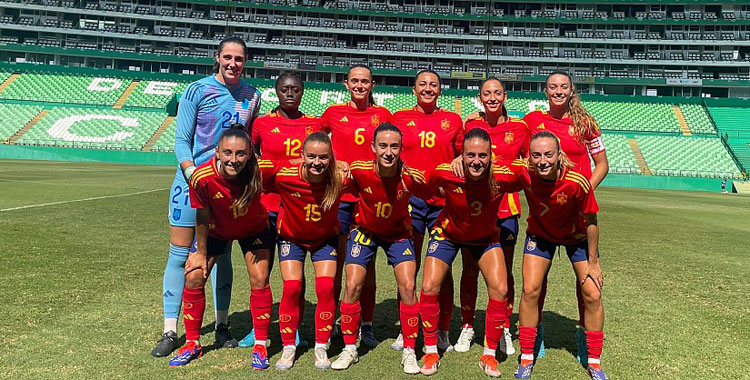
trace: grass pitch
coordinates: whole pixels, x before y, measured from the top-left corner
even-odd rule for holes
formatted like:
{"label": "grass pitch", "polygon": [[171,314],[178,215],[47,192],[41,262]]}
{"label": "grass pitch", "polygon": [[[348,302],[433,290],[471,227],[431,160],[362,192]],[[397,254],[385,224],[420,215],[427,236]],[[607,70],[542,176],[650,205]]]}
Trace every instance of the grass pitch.
{"label": "grass pitch", "polygon": [[[402,377],[399,354],[388,347],[396,335],[395,282],[382,254],[378,259],[378,288],[375,327],[382,344],[370,352],[360,349],[361,361],[345,372],[315,370],[312,350],[300,352],[293,370],[250,373],[250,349],[214,349],[212,305],[208,302],[202,343],[210,349],[202,358],[182,369],[168,368],[167,359],[153,359],[149,353],[162,331],[161,280],[167,256],[167,197],[175,168],[95,164],[0,160],[0,248],[5,255],[4,288],[0,295],[0,378],[167,378],[174,375],[189,378],[348,378],[381,379]],[[602,263],[605,276],[605,344],[602,364],[612,379],[725,379],[747,378],[750,368],[750,300],[748,244],[750,236],[750,197],[695,192],[602,188],[597,193],[602,211],[600,215]],[[585,370],[575,362],[575,328],[577,316],[571,266],[565,257],[554,259],[545,314],[547,357],[537,361],[534,379],[586,379]],[[477,364],[481,349],[486,292],[481,281],[477,318],[478,337],[470,352],[445,354],[437,379],[483,378]],[[230,317],[233,335],[239,339],[250,330],[248,279],[237,247],[233,254],[235,279]],[[271,324],[271,363],[280,357],[278,322]],[[512,378],[518,357],[502,358],[503,378]],[[281,293],[281,282],[277,269],[271,274],[276,313]],[[312,304],[307,304],[304,335],[312,342]],[[460,326],[457,291],[451,337],[455,342]],[[520,296],[520,247],[516,248],[515,272]],[[329,352],[334,357],[343,345],[338,341]],[[454,279],[459,280],[461,263],[454,264]],[[308,285],[307,300],[315,301],[313,288]],[[307,265],[309,279],[313,266]]]}

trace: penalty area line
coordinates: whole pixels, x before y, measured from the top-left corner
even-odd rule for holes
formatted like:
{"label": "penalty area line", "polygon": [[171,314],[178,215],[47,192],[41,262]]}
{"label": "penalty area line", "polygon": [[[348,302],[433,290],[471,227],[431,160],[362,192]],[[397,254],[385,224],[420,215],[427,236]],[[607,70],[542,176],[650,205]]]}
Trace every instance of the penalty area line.
{"label": "penalty area line", "polygon": [[36,208],[56,205],[74,203],[97,200],[114,198],[125,197],[150,193],[166,190],[170,188],[161,188],[159,189],[154,189],[143,191],[123,194],[119,194],[102,196],[71,200],[45,203],[28,205],[15,207],[10,208],[0,209],[0,212],[5,212],[25,209],[32,208]]}

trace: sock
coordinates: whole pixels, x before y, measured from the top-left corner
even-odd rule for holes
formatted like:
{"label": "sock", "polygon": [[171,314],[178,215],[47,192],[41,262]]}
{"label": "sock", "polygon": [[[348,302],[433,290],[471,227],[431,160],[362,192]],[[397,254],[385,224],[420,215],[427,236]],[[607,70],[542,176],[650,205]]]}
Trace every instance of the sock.
{"label": "sock", "polygon": [[251,288],[250,309],[253,320],[253,327],[255,331],[256,345],[258,341],[264,341],[267,339],[271,318],[271,310],[273,302],[271,287],[267,284],[264,288],[256,289]]}
{"label": "sock", "polygon": [[227,247],[224,254],[217,256],[210,276],[213,292],[214,310],[228,310],[230,305],[233,279],[233,269],[231,259],[231,245],[227,243]]}
{"label": "sock", "polygon": [[[587,347],[588,357],[589,358],[588,362],[591,364],[598,364],[599,362],[603,346],[604,335],[603,331],[585,331]],[[591,361],[594,360],[594,362]]]}
{"label": "sock", "polygon": [[283,293],[279,308],[279,325],[283,346],[295,346],[296,333],[299,322],[299,306],[298,302],[302,289],[302,282],[299,280],[288,280],[283,282]]}
{"label": "sock", "polygon": [[438,342],[437,333],[440,310],[439,299],[439,295],[431,295],[425,294],[422,290],[420,297],[419,309],[422,322],[422,327],[425,346],[436,346]]}
{"label": "sock", "polygon": [[478,288],[478,273],[476,277],[467,273],[462,273],[460,284],[460,299],[462,320],[462,324],[471,327],[473,327],[475,313]]}
{"label": "sock", "polygon": [[447,283],[445,283],[439,294],[439,306],[440,304],[438,328],[441,331],[449,331],[454,303],[454,290],[452,278],[446,278]]}
{"label": "sock", "polygon": [[361,306],[359,301],[350,304],[342,301],[340,305],[341,321],[341,328],[344,342],[347,346],[356,344],[358,338],[361,313]]}
{"label": "sock", "polygon": [[200,335],[200,331],[202,324],[205,307],[205,294],[204,287],[200,287],[192,289],[184,288],[183,295],[184,311],[183,315],[187,341],[199,341]]}
{"label": "sock", "polygon": [[219,309],[215,310],[215,318],[216,316],[215,326],[219,327],[217,326],[220,324],[228,325],[228,310],[217,310]]}
{"label": "sock", "polygon": [[416,340],[418,336],[419,322],[419,315],[420,307],[419,303],[412,305],[406,305],[402,302],[400,305],[400,310],[399,314],[401,327],[401,331],[403,338],[403,347],[414,349]]}
{"label": "sock", "polygon": [[327,344],[325,343],[318,343],[316,342],[314,347],[315,349],[319,348],[323,348],[327,350]]}
{"label": "sock", "polygon": [[177,318],[165,318],[164,321],[164,333],[166,333],[170,331],[177,332]]}
{"label": "sock", "polygon": [[484,346],[482,355],[489,355],[494,357],[496,354],[496,349],[492,349],[486,346]]}
{"label": "sock", "polygon": [[[183,292],[185,285],[185,277],[184,268],[189,252],[189,247],[178,246],[171,244],[169,246],[169,254],[164,273],[163,280],[163,310],[165,321],[165,331],[168,328],[166,319],[176,319],[179,317]],[[176,326],[174,331],[176,332]]]}
{"label": "sock", "polygon": [[511,299],[509,298],[508,297],[508,302],[506,307],[505,314],[506,317],[504,327],[509,329],[510,327],[510,322],[514,306]]}
{"label": "sock", "polygon": [[361,311],[361,318],[363,322],[372,322],[374,317],[374,312],[376,299],[376,286],[371,286],[365,285],[362,290],[360,297]]}
{"label": "sock", "polygon": [[519,342],[521,349],[522,355],[531,355],[531,360],[533,360],[534,346],[537,334],[537,327],[519,326]]}
{"label": "sock", "polygon": [[505,316],[507,305],[507,298],[502,300],[489,299],[486,310],[485,325],[485,346],[493,351],[497,349],[498,343],[502,335],[505,322]]}
{"label": "sock", "polygon": [[266,340],[257,340],[256,338],[255,345],[256,346],[260,346],[265,347],[266,343]]}
{"label": "sock", "polygon": [[333,330],[334,317],[335,313],[335,302],[333,297],[334,281],[334,277],[316,277],[315,282],[315,290],[317,297],[317,303],[315,313],[315,343],[327,344]]}

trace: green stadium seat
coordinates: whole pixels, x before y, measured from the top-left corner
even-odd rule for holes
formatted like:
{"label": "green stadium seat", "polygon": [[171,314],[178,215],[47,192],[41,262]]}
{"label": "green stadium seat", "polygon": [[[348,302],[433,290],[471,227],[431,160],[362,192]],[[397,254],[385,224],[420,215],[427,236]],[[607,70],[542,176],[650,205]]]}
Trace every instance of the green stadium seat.
{"label": "green stadium seat", "polygon": [[12,136],[23,127],[39,113],[44,108],[40,106],[30,105],[6,104],[0,104],[0,140],[4,141]]}
{"label": "green stadium seat", "polygon": [[608,133],[603,133],[602,138],[606,149],[610,170],[610,172],[622,174],[632,174],[630,173],[640,174],[640,169],[628,142],[628,138],[624,135]]}
{"label": "green stadium seat", "polygon": [[177,94],[183,93],[189,82],[160,81],[144,80],[139,82],[136,87],[130,95],[124,105],[126,107],[139,107],[164,109],[167,104],[172,97]]}
{"label": "green stadium seat", "polygon": [[693,134],[715,134],[717,133],[716,129],[711,121],[707,111],[702,105],[688,104],[681,104],[680,108],[690,129]]}
{"label": "green stadium seat", "polygon": [[152,151],[173,152],[174,148],[176,133],[176,119],[173,119],[171,123],[167,127],[163,133],[155,143],[152,147]]}
{"label": "green stadium seat", "polygon": [[23,73],[0,94],[0,98],[8,99],[75,104],[104,105],[114,105],[132,81],[131,79],[119,78],[33,73]]}
{"label": "green stadium seat", "polygon": [[725,148],[720,139],[716,137],[695,137],[673,136],[637,135],[636,140],[653,175],[696,176],[706,178],[720,178],[725,176],[734,177],[741,176],[740,171]]}

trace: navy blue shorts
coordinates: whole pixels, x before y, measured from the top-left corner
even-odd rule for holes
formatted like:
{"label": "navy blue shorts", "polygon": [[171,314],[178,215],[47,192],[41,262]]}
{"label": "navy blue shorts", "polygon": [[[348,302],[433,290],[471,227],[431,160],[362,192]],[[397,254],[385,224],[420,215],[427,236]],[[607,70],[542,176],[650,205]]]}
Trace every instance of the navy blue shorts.
{"label": "navy blue shorts", "polygon": [[350,232],[351,225],[355,223],[355,219],[354,217],[356,209],[356,202],[345,202],[341,201],[339,205],[338,214],[338,218],[342,234],[346,235]]}
{"label": "navy blue shorts", "polygon": [[432,229],[442,209],[441,207],[427,204],[424,200],[415,196],[411,196],[409,204],[409,210],[412,221],[412,226],[415,232],[424,235]]}
{"label": "navy blue shorts", "polygon": [[460,249],[465,249],[471,254],[475,261],[479,261],[486,252],[494,248],[502,248],[498,242],[492,243],[473,244],[457,243],[448,240],[443,234],[442,228],[436,227],[431,231],[426,257],[434,257],[444,262],[450,266],[455,259]]}
{"label": "navy blue shorts", "polygon": [[514,216],[497,220],[497,225],[500,230],[499,242],[502,247],[515,246],[517,242],[517,240],[519,229],[519,220],[518,216]]}
{"label": "navy blue shorts", "polygon": [[[273,246],[275,238],[268,228],[259,233],[248,237],[237,240],[242,250],[243,254],[252,251],[264,249],[271,249]],[[229,244],[231,248],[231,241],[220,239],[209,235],[207,238],[207,256],[217,256],[224,253]]]}
{"label": "navy blue shorts", "polygon": [[371,233],[359,228],[355,228],[351,232],[347,241],[347,252],[345,264],[355,264],[360,265],[366,268],[374,257],[379,247],[382,247],[386,254],[387,258],[388,264],[394,267],[402,262],[415,261],[413,240],[410,238],[393,242],[389,242],[379,239]]}
{"label": "navy blue shorts", "polygon": [[[304,262],[306,255],[308,251],[304,248],[294,242],[283,240],[278,241],[279,262],[290,260]],[[323,243],[321,245],[310,250],[311,257],[311,261],[315,262],[327,260],[331,260],[335,261],[337,254],[338,236],[332,236]]]}
{"label": "navy blue shorts", "polygon": [[564,246],[571,263],[575,263],[589,260],[588,259],[588,243],[586,239],[574,244],[560,244],[549,241],[541,237],[527,234],[524,250],[524,254],[535,255],[552,261],[555,252],[559,246]]}

